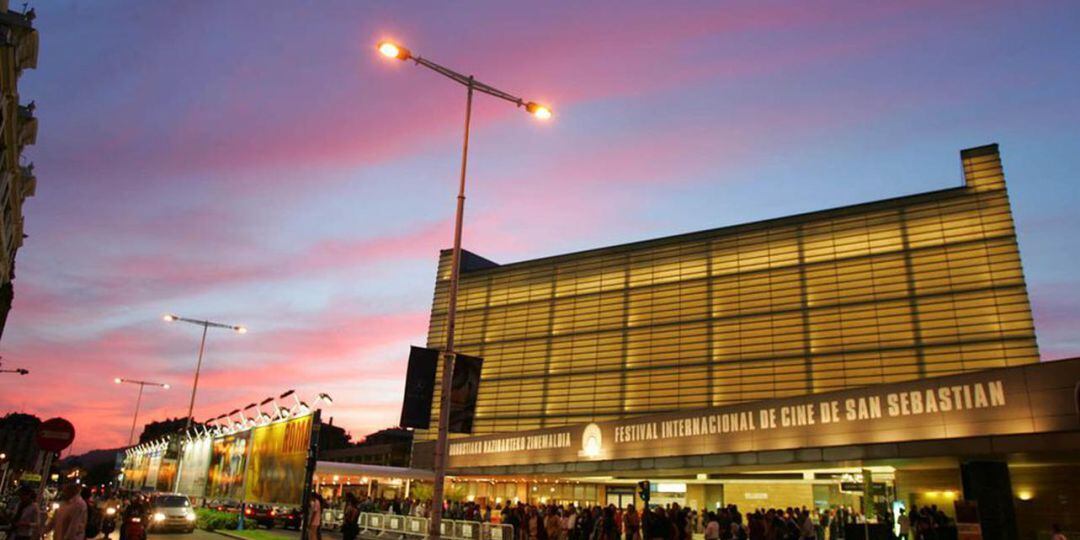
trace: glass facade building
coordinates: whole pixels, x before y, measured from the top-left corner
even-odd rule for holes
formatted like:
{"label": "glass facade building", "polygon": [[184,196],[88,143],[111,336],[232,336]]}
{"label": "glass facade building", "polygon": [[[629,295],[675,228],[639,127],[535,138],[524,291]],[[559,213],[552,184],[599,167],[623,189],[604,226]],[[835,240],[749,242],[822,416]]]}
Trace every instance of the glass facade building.
{"label": "glass facade building", "polygon": [[[1009,202],[996,144],[962,151],[964,182],[960,187],[753,223],[502,265],[465,252],[460,286],[457,351],[485,359],[473,434],[501,433],[807,394],[1031,363],[1039,357]],[[450,251],[440,257],[427,346],[444,346]],[[433,431],[417,431],[417,440],[434,439]],[[438,388],[431,423],[437,425]]]}

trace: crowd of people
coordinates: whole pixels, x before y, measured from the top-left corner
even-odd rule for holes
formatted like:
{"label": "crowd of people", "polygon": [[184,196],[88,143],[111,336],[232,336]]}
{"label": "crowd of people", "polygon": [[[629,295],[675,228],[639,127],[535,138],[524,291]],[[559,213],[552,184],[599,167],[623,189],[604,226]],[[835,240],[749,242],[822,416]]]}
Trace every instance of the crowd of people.
{"label": "crowd of people", "polygon": [[61,488],[55,502],[54,510],[48,520],[43,522],[35,490],[27,486],[20,487],[16,492],[17,502],[6,531],[9,539],[18,540],[36,540],[39,536],[39,531],[44,524],[44,533],[51,533],[53,540],[84,540],[97,536],[101,521],[94,511],[90,489],[74,484],[67,484]]}
{"label": "crowd of people", "polygon": [[[513,526],[515,540],[692,540],[696,534],[707,540],[842,540],[848,534],[849,526],[866,523],[863,515],[848,506],[825,509],[789,508],[761,508],[744,512],[734,505],[701,512],[675,504],[651,507],[647,513],[631,505],[621,508],[614,505],[528,504],[522,502],[494,505],[468,501],[446,503],[443,518]],[[887,536],[908,540],[944,540],[957,537],[954,523],[936,506],[914,507],[910,513],[901,510],[895,521],[891,515],[878,516],[877,522],[887,525]],[[342,529],[346,540],[355,540],[359,513],[370,512],[429,517],[429,505],[415,499],[392,499],[357,497],[350,493],[346,495]]]}

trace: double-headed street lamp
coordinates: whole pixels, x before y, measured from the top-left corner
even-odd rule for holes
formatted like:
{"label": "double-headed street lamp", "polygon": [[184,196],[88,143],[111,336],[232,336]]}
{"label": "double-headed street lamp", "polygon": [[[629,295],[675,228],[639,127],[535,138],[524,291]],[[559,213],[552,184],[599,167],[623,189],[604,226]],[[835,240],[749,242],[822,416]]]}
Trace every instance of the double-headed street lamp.
{"label": "double-headed street lamp", "polygon": [[388,41],[382,41],[376,45],[379,53],[388,58],[404,61],[411,60],[416,64],[430,69],[454,81],[464,85],[467,89],[462,157],[457,202],[447,310],[446,335],[446,344],[442,355],[443,367],[440,389],[440,403],[438,427],[434,458],[434,479],[430,537],[438,539],[441,533],[440,527],[443,507],[447,440],[448,434],[450,393],[452,380],[456,315],[458,286],[460,273],[461,245],[472,100],[475,90],[512,103],[541,120],[546,120],[552,117],[551,109],[535,102],[525,100],[478,81],[472,76],[466,76],[416,55],[404,46]]}
{"label": "double-headed street lamp", "polygon": [[192,425],[194,403],[198,385],[208,329],[212,327],[231,330],[239,334],[243,334],[247,332],[247,328],[240,325],[232,325],[214,322],[207,320],[201,320],[182,317],[172,314],[167,314],[162,317],[167,322],[184,322],[200,326],[204,329],[203,330],[198,354],[197,363],[189,406],[187,414],[185,430],[189,430]]}
{"label": "double-headed street lamp", "polygon": [[139,389],[135,409],[131,431],[129,437],[129,446],[133,445],[134,433],[136,428],[139,411],[141,403],[141,398],[144,388],[147,386],[159,387],[165,389],[169,389],[171,385],[167,384],[147,381],[119,378],[115,378],[114,383],[119,384],[126,383],[139,385]]}

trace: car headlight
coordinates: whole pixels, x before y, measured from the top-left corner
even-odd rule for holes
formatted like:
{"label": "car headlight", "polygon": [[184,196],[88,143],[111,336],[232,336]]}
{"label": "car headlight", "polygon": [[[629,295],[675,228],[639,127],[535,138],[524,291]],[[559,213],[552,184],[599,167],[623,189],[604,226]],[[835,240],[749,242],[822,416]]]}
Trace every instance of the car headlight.
{"label": "car headlight", "polygon": [[153,520],[156,522],[164,521],[166,517],[164,513],[158,512],[153,515]]}
{"label": "car headlight", "polygon": [[185,519],[188,521],[196,521],[196,517],[195,513],[191,512],[189,512],[185,515]]}

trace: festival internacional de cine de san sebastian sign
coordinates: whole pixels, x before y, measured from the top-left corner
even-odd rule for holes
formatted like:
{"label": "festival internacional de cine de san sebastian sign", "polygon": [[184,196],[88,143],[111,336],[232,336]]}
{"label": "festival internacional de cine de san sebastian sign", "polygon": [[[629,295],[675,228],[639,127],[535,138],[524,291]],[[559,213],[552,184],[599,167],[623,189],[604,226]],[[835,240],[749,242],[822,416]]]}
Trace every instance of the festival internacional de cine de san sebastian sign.
{"label": "festival internacional de cine de san sebastian sign", "polygon": [[675,413],[634,417],[613,421],[574,425],[518,433],[454,439],[449,448],[451,468],[699,455],[928,440],[1074,430],[1079,427],[1075,389],[1080,376],[1080,361],[1063,361],[892,384],[875,385],[857,389]]}

